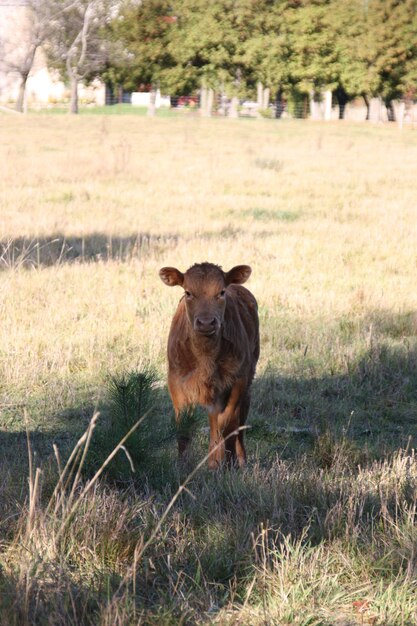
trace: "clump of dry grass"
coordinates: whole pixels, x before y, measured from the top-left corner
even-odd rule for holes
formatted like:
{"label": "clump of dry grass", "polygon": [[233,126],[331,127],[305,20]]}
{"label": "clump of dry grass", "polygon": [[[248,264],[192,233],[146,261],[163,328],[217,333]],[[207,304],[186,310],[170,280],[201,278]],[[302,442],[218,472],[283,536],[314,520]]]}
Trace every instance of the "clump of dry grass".
{"label": "clump of dry grass", "polygon": [[[341,465],[323,471],[306,458],[293,463],[275,462],[269,469],[255,465],[243,471],[214,475],[197,469],[176,493],[168,489],[162,497],[132,485],[122,491],[99,483],[98,475],[85,485],[77,480],[64,490],[65,468],[49,501],[42,497],[42,478],[39,470],[31,470],[28,499],[15,519],[11,539],[3,545],[1,557],[2,566],[0,616],[3,623],[18,624],[54,623],[58,624],[135,623],[170,623],[183,620],[193,623],[331,623],[343,617],[350,623],[360,623],[359,606],[375,624],[415,623],[417,616],[414,600],[417,566],[415,544],[417,466],[414,453],[396,453],[392,458],[352,472]],[[90,442],[91,428],[78,445],[84,447]]]}

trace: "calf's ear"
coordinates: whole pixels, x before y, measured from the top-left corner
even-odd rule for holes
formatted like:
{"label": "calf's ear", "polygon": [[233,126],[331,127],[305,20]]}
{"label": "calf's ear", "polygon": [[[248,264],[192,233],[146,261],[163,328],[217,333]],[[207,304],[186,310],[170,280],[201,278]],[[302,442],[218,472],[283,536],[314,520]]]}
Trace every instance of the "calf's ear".
{"label": "calf's ear", "polygon": [[250,266],[246,265],[240,265],[233,267],[230,271],[225,274],[226,285],[233,284],[241,284],[245,283],[250,276],[252,271]]}
{"label": "calf's ear", "polygon": [[166,285],[171,286],[182,285],[184,278],[184,274],[177,269],[172,267],[165,267],[160,269],[159,274],[160,278]]}

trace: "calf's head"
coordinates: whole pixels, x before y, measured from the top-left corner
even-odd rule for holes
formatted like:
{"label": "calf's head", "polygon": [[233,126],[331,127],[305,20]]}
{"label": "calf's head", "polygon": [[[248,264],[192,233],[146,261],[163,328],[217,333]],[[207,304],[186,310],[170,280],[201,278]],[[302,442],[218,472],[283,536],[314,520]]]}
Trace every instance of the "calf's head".
{"label": "calf's head", "polygon": [[209,263],[194,264],[184,274],[174,267],[164,267],[159,272],[161,280],[168,286],[183,286],[186,310],[188,319],[194,332],[201,336],[215,338],[219,334],[223,322],[227,296],[227,287],[231,284],[242,284],[248,279],[251,273],[251,268],[246,265],[235,266],[228,272],[224,272],[219,266]]}

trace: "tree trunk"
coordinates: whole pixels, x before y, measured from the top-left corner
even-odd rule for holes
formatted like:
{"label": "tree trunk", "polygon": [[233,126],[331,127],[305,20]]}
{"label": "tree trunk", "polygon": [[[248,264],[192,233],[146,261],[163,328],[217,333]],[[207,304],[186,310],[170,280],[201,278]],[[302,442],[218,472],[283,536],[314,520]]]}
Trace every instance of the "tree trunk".
{"label": "tree trunk", "polygon": [[392,100],[388,100],[384,102],[387,110],[387,113],[388,121],[393,122],[395,122],[395,113],[393,104]]}
{"label": "tree trunk", "polygon": [[318,120],[321,118],[318,97],[318,95],[313,89],[310,93],[310,115],[312,120]]}
{"label": "tree trunk", "polygon": [[154,85],[152,85],[150,95],[150,99],[149,106],[147,111],[147,115],[152,117],[155,116],[156,110],[156,90]]}
{"label": "tree trunk", "polygon": [[208,95],[208,91],[204,84],[201,86],[200,93],[200,103],[199,101],[200,112],[201,116],[206,117],[207,115],[207,107]]}
{"label": "tree trunk", "polygon": [[28,76],[28,74],[26,74],[21,76],[21,82],[16,103],[16,110],[23,113],[24,112],[25,102],[25,97],[26,87]]}
{"label": "tree trunk", "polygon": [[368,121],[369,121],[370,117],[370,103],[368,98],[366,94],[362,94],[362,96],[364,100],[366,108],[366,116],[365,120]]}
{"label": "tree trunk", "polygon": [[72,73],[70,77],[71,94],[70,103],[70,114],[79,114],[78,97],[78,82],[76,74]]}
{"label": "tree trunk", "polygon": [[21,83],[19,87],[18,97],[16,104],[16,111],[27,113],[27,108],[26,87],[28,78],[32,68],[38,45],[34,44],[31,49],[25,61],[25,68],[21,76]]}
{"label": "tree trunk", "polygon": [[342,86],[338,86],[338,87],[335,91],[335,97],[336,97],[339,108],[339,119],[344,119],[346,107],[346,105],[349,101],[349,97],[347,93],[343,87]]}
{"label": "tree trunk", "polygon": [[279,89],[276,94],[275,103],[275,118],[280,119],[284,110],[284,105],[282,99],[282,93],[281,89]]}

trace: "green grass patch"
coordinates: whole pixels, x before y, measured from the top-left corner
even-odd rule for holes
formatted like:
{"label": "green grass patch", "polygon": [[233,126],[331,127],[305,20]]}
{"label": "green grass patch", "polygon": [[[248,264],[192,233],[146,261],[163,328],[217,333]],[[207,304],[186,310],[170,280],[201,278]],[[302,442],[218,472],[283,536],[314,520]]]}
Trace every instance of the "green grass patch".
{"label": "green grass patch", "polygon": [[[115,115],[119,116],[124,115],[138,116],[142,117],[147,115],[148,107],[138,106],[134,106],[130,104],[119,104],[100,106],[96,105],[86,106],[81,105],[79,108],[79,115],[102,115],[111,116]],[[30,113],[33,113],[45,115],[56,115],[69,114],[69,106],[53,106],[43,108],[30,110]],[[168,118],[177,117],[183,113],[175,109],[164,108],[156,109],[155,116],[157,117]]]}
{"label": "green grass patch", "polygon": [[255,220],[262,221],[283,221],[292,222],[298,220],[302,214],[300,212],[294,211],[277,210],[260,208],[252,208],[244,211],[240,214],[246,217],[251,217]]}

